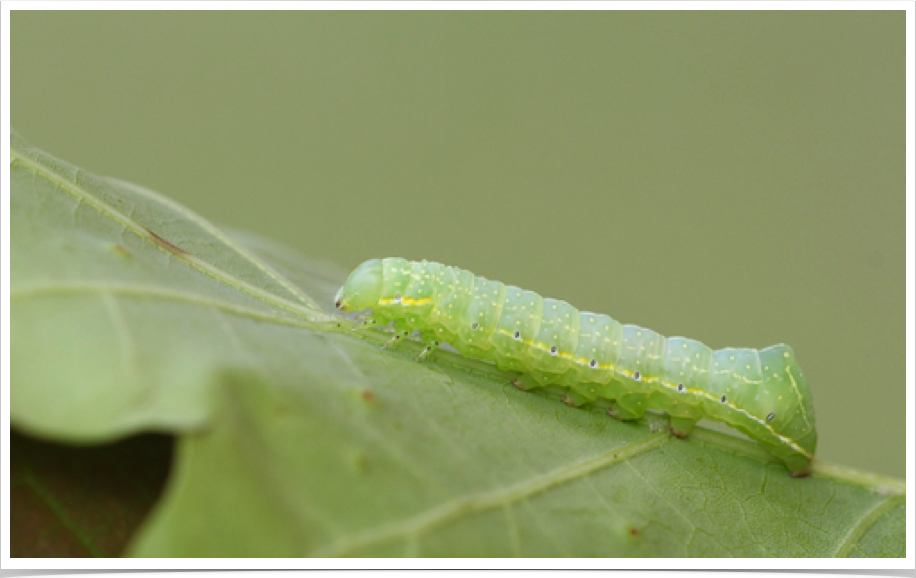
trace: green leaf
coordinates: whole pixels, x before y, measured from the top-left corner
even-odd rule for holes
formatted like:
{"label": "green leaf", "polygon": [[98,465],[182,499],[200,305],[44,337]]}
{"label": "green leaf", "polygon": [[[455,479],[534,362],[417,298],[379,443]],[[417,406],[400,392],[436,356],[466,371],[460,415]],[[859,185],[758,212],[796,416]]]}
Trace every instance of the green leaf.
{"label": "green leaf", "polygon": [[573,410],[547,395],[521,392],[491,365],[440,351],[427,363],[414,363],[418,343],[383,351],[381,332],[360,332],[327,310],[344,272],[251,235],[226,233],[165,197],[131,184],[99,178],[60,161],[12,137],[11,420],[20,430],[55,440],[89,442],[113,440],[138,431],[166,431],[178,434],[177,462],[162,500],[129,548],[131,555],[149,556],[905,556],[904,483],[817,462],[810,478],[797,479],[751,442],[700,428],[687,442],[670,437],[663,417],[651,415],[637,423],[619,423],[598,410]]}

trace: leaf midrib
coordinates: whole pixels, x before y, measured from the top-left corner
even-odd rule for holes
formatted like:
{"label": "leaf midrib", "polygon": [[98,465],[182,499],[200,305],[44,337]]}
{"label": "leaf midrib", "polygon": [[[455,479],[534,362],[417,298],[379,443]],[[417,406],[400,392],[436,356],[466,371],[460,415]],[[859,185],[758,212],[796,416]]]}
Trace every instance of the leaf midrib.
{"label": "leaf midrib", "polygon": [[314,330],[322,328],[323,322],[297,317],[291,317],[248,307],[227,301],[215,299],[200,294],[166,289],[156,286],[107,283],[64,283],[49,285],[35,285],[18,287],[10,292],[10,300],[46,297],[83,293],[90,294],[109,294],[118,296],[167,300],[197,305],[256,320]]}

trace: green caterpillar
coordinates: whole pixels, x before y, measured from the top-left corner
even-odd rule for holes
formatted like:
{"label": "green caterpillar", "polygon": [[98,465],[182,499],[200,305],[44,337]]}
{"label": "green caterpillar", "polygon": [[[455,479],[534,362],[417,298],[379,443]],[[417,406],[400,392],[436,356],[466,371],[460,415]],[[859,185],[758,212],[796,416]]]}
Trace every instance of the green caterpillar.
{"label": "green caterpillar", "polygon": [[666,338],[653,331],[633,325],[623,325],[605,315],[578,311],[568,303],[474,275],[466,270],[425,261],[413,262],[398,258],[368,260],[353,271],[335,299],[340,311],[373,310],[366,323],[384,325],[393,322],[397,333],[390,343],[418,330],[426,345],[421,358],[446,341],[465,356],[492,361],[498,368],[522,374],[513,383],[525,390],[551,385],[567,389],[564,401],[573,406],[599,401],[609,402],[608,413],[621,420],[639,419],[648,408],[669,413],[671,433],[685,438],[701,417],[724,422],[748,435],[784,463],[794,477],[809,475],[817,441],[812,396],[790,346],[779,344],[764,349],[728,348],[714,351],[695,340],[679,337]]}

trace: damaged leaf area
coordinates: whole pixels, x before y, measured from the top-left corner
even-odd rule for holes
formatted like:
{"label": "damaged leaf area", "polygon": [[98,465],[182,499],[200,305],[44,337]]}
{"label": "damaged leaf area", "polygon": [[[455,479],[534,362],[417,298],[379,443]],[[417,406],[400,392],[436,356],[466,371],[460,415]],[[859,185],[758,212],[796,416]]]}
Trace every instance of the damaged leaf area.
{"label": "damaged leaf area", "polygon": [[[13,136],[11,160],[11,421],[31,451],[15,454],[13,508],[19,508],[21,555],[252,556],[590,556],[680,557],[703,556],[905,556],[905,499],[903,483],[816,462],[812,477],[797,480],[752,442],[702,429],[686,442],[669,436],[664,417],[651,415],[636,423],[621,423],[598,411],[572,409],[546,395],[521,392],[494,366],[441,351],[424,363],[413,362],[420,345],[409,342],[391,350],[380,349],[384,334],[361,331],[331,313],[333,294],[346,272],[249,234],[225,232],[170,199],[136,185],[97,177],[50,156]],[[144,431],[176,435],[175,455],[161,497],[153,484],[142,491],[113,538],[100,529],[107,517],[75,515],[71,504],[84,499],[106,512],[109,485],[100,484],[78,500],[69,488],[71,478],[48,468],[37,483],[35,455],[57,455],[33,438],[83,445],[108,444]],[[65,454],[101,476],[115,475],[83,449]],[[52,520],[57,533],[24,530],[36,519]],[[22,508],[41,510],[43,517],[21,515]]]}

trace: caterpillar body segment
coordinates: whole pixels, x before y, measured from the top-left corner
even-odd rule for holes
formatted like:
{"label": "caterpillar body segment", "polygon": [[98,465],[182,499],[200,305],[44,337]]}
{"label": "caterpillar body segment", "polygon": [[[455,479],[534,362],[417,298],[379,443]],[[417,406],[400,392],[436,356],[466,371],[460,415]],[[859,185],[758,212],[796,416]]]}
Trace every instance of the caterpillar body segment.
{"label": "caterpillar body segment", "polygon": [[563,401],[575,406],[602,400],[610,403],[609,413],[620,419],[637,419],[648,409],[664,411],[670,415],[672,433],[685,438],[700,418],[722,421],[745,433],[786,464],[792,475],[807,475],[817,442],[812,396],[790,346],[779,344],[764,349],[728,348],[713,351],[700,342],[682,337],[666,338],[649,329],[619,322],[606,315],[580,311],[564,301],[542,297],[533,292],[477,276],[465,270],[427,261],[413,262],[398,258],[373,259],[357,267],[337,294],[337,307],[343,311],[371,309],[370,321],[382,326],[392,323],[398,333],[418,331],[428,346],[421,357],[445,341],[466,356],[492,361],[501,369],[522,374],[514,381],[522,390],[555,385],[569,390]]}

